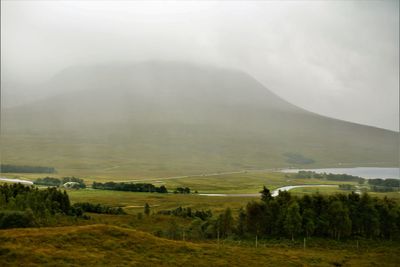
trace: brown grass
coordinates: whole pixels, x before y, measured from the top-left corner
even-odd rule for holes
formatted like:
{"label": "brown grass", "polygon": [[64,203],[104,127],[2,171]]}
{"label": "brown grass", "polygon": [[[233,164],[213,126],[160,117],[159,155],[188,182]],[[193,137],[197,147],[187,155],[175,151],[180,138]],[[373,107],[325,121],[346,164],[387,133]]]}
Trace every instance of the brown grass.
{"label": "brown grass", "polygon": [[376,247],[369,249],[348,249],[335,248],[327,249],[322,247],[302,249],[279,244],[256,247],[209,243],[195,243],[163,239],[140,231],[102,224],[93,225],[49,228],[0,230],[0,266],[395,266],[400,260],[400,247]]}

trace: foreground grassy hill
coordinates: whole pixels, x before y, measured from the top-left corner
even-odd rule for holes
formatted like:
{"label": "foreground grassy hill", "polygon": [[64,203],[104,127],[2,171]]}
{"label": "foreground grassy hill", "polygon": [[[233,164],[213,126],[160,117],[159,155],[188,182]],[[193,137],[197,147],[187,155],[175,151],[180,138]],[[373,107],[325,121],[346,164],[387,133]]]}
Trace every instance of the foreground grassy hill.
{"label": "foreground grassy hill", "polygon": [[239,71],[181,63],[163,62],[149,62],[138,64],[114,64],[69,68],[42,86],[55,92],[47,98],[17,107],[2,109],[1,146],[1,163],[52,166],[64,175],[92,175],[141,177],[145,176],[152,177],[209,173],[224,171],[294,166],[300,167],[331,166],[398,166],[399,133],[328,118],[303,110],[278,97],[250,76]]}
{"label": "foreground grassy hill", "polygon": [[83,226],[30,229],[0,230],[0,266],[15,266],[16,264],[26,266],[379,266],[396,266],[400,260],[399,248],[386,245],[360,249],[335,247],[328,249],[317,247],[308,248],[304,250],[298,245],[293,247],[280,245],[259,246],[258,248],[242,245],[206,243],[194,243],[162,239],[140,231],[105,225],[89,225]]}

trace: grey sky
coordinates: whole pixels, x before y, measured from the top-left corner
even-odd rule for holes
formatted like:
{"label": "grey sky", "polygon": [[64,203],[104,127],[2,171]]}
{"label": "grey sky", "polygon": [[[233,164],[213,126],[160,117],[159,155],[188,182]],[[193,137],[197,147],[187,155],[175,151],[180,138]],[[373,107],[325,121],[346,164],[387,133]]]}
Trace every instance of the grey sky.
{"label": "grey sky", "polygon": [[78,1],[65,2],[57,1],[1,1],[1,57],[2,83],[16,82],[43,82],[62,69],[71,65],[113,61],[138,61],[154,59],[192,61],[237,68],[249,73],[271,90],[292,103],[311,111],[337,118],[395,130],[399,128],[399,1],[331,1],[293,2],[253,1],[188,2]]}

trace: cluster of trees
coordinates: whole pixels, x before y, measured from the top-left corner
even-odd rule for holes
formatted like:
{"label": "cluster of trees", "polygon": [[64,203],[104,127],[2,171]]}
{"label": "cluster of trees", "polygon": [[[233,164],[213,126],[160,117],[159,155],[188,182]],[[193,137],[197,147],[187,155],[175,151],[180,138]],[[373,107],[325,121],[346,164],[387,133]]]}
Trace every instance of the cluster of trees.
{"label": "cluster of trees", "polygon": [[185,227],[178,225],[175,220],[171,220],[168,225],[163,231],[159,231],[154,234],[161,236],[167,237],[173,239],[184,239],[195,240],[225,238],[236,234],[236,224],[231,211],[228,207],[224,212],[217,216],[212,217],[211,211],[202,212],[206,217],[197,216],[193,216],[193,219],[189,225]]}
{"label": "cluster of trees", "polygon": [[273,198],[268,189],[264,187],[262,194],[262,202],[249,202],[246,209],[239,214],[239,224],[238,228],[243,231],[238,234],[244,234],[249,233],[267,237],[278,237],[285,236],[293,238],[297,236],[312,236],[329,237],[337,239],[349,237],[365,237],[369,238],[373,237],[391,239],[400,237],[400,207],[398,203],[393,200],[387,198],[381,199],[371,197],[367,194],[360,195],[353,192],[347,195],[343,194],[324,196],[319,194],[309,195],[305,195],[300,198],[291,196],[290,192],[281,192],[277,197]]}
{"label": "cluster of trees", "polygon": [[0,229],[14,228],[29,227],[35,226],[34,217],[34,216],[31,210],[23,211],[16,211],[0,210]]}
{"label": "cluster of trees", "polygon": [[[366,179],[356,176],[349,175],[345,174],[336,174],[328,173],[330,174],[322,173],[318,173],[311,171],[299,171],[295,176],[295,178],[304,179],[310,178],[323,179],[335,181],[350,181],[357,182],[360,184],[365,184]],[[400,179],[368,179],[368,183],[370,186],[370,190],[376,192],[386,192],[399,191],[400,185]],[[345,190],[354,190],[354,185],[348,185],[342,184],[344,185],[339,185],[339,188]]]}
{"label": "cluster of trees", "polygon": [[61,180],[57,178],[50,177],[46,177],[44,178],[40,178],[36,179],[33,183],[36,185],[53,186],[60,186],[61,184]]}
{"label": "cluster of trees", "polygon": [[203,211],[205,210],[199,210],[191,211],[193,210],[189,207],[185,208],[179,207],[178,208],[170,210],[164,210],[158,211],[157,215],[158,214],[167,215],[172,215],[187,218],[198,218],[204,221],[212,217],[212,213],[211,210]]}
{"label": "cluster of trees", "polygon": [[1,164],[0,167],[0,172],[5,173],[55,173],[56,171],[56,169],[52,167],[34,166],[21,166],[17,165]]}
{"label": "cluster of trees", "polygon": [[369,179],[368,182],[372,191],[377,192],[386,192],[399,191],[400,187],[400,180],[398,179]]}
{"label": "cluster of trees", "polygon": [[369,179],[368,182],[371,185],[379,186],[392,187],[400,187],[400,179]]}
{"label": "cluster of trees", "polygon": [[295,176],[295,178],[304,179],[314,178],[319,179],[323,179],[335,181],[352,181],[361,183],[361,184],[365,182],[365,179],[360,177],[346,174],[318,173],[317,173],[313,171],[299,171]]}
{"label": "cluster of trees", "polygon": [[185,188],[181,187],[177,187],[174,191],[175,194],[190,194],[191,191],[189,187],[183,187]]}
{"label": "cluster of trees", "polygon": [[159,187],[149,183],[118,183],[112,182],[100,183],[94,182],[92,186],[92,188],[96,189],[111,190],[121,191],[138,192],[151,192],[164,193],[168,193],[168,192],[167,188],[163,185]]}
{"label": "cluster of trees", "polygon": [[66,187],[75,189],[86,188],[86,183],[85,185],[84,180],[76,177],[64,177],[61,179],[50,177],[47,177],[43,178],[39,178],[33,182],[35,185],[54,186],[64,186]]}
{"label": "cluster of trees", "polygon": [[[184,236],[189,239],[225,238],[229,237],[246,238],[292,238],[317,236],[319,237],[337,239],[362,237],[367,238],[400,239],[400,206],[396,201],[386,198],[380,199],[371,197],[367,194],[360,195],[353,192],[349,194],[340,194],[325,196],[320,194],[306,195],[300,197],[292,196],[288,191],[281,191],[277,197],[272,197],[270,191],[264,187],[261,201],[250,201],[245,208],[241,208],[237,216],[233,216],[229,208],[217,216],[209,216],[204,219],[195,216],[188,228],[179,227],[173,222],[163,235],[173,238]],[[163,214],[182,214],[194,213],[183,208],[173,212],[163,212]]]}
{"label": "cluster of trees", "polygon": [[83,214],[80,211],[71,206],[69,198],[65,191],[61,191],[53,187],[41,190],[32,186],[27,186],[17,183],[19,184],[8,184],[0,185],[0,228],[28,227],[30,226],[45,225],[56,215],[61,215],[80,216]]}
{"label": "cluster of trees", "polygon": [[94,204],[86,202],[79,202],[74,204],[73,203],[73,207],[77,209],[81,209],[84,212],[89,212],[103,214],[122,215],[126,214],[126,212],[120,207],[111,207],[106,205],[98,204]]}
{"label": "cluster of trees", "polygon": [[357,176],[354,176],[346,174],[336,174],[328,173],[330,174],[325,174],[325,178],[328,180],[337,181],[352,181],[357,182],[361,184],[365,182],[365,179]]}

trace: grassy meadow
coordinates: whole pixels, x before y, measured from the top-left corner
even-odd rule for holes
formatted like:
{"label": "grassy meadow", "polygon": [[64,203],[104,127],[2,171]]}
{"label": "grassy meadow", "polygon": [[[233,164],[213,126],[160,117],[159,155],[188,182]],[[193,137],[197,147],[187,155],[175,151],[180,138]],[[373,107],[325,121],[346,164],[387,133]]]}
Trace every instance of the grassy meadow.
{"label": "grassy meadow", "polygon": [[389,242],[375,245],[369,242],[362,242],[358,250],[354,243],[330,245],[329,249],[325,248],[323,242],[317,240],[304,250],[301,243],[290,244],[283,242],[277,244],[260,242],[257,248],[253,244],[223,243],[196,243],[163,239],[141,231],[113,226],[100,224],[83,226],[29,229],[0,230],[0,261],[3,266],[83,266],[216,266],[358,266],[396,266],[400,260],[399,247],[393,245]]}
{"label": "grassy meadow", "polygon": [[[169,189],[173,189],[180,186],[189,187],[194,191],[196,190],[200,193],[255,193],[259,192],[263,185],[267,186],[271,190],[288,185],[315,184],[355,184],[354,182],[334,181],[315,179],[301,179],[295,178],[291,175],[276,171],[268,170],[263,171],[245,171],[226,173],[219,173],[195,175],[168,177],[147,177],[135,178],[127,176],[83,176],[75,175],[85,180],[89,185],[95,181],[100,182],[114,181],[115,182],[134,182],[132,183],[148,182],[157,185],[164,185]],[[6,173],[1,175],[11,178],[19,178],[34,181],[35,179],[47,176],[58,178],[69,175],[65,173],[47,174]]]}

